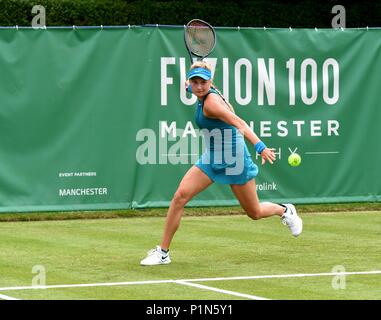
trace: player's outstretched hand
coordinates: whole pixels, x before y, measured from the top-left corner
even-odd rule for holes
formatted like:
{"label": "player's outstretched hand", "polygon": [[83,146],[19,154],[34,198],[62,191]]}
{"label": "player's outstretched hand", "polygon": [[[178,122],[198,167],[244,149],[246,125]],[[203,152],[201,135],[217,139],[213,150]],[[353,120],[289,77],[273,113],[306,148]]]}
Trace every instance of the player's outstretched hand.
{"label": "player's outstretched hand", "polygon": [[262,152],[261,154],[262,160],[262,164],[263,166],[266,162],[267,160],[271,165],[276,159],[276,158],[275,154],[273,150],[269,148],[265,148]]}

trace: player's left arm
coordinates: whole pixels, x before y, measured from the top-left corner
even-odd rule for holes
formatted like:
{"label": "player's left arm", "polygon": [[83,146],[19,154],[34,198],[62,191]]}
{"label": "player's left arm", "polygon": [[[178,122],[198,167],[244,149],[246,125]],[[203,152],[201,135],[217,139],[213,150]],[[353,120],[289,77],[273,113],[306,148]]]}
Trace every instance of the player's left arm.
{"label": "player's left arm", "polygon": [[[210,93],[204,103],[204,112],[207,117],[211,118],[218,119],[237,128],[241,133],[248,141],[254,145],[261,141],[255,133],[248,125],[244,120],[239,117],[229,109],[225,105],[221,98],[218,96]],[[263,165],[267,160],[272,164],[276,157],[274,151],[266,147],[261,153],[262,161]]]}

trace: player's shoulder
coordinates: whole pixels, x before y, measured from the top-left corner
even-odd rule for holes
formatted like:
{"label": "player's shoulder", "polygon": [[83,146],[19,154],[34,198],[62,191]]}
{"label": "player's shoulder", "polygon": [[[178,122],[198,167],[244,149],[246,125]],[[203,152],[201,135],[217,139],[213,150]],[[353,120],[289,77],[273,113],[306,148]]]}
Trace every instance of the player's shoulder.
{"label": "player's shoulder", "polygon": [[206,104],[210,105],[211,104],[220,104],[222,100],[219,94],[215,91],[209,91],[205,97],[204,100],[204,105]]}
{"label": "player's shoulder", "polygon": [[225,113],[226,113],[227,109],[224,105],[224,104],[221,98],[218,93],[212,92],[211,92],[205,97],[204,104],[204,114],[209,117],[216,118]]}

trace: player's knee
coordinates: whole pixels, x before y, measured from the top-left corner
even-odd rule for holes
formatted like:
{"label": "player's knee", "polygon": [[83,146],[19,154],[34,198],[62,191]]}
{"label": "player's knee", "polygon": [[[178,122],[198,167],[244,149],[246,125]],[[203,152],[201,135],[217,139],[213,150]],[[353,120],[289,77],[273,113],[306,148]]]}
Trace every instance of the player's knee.
{"label": "player's knee", "polygon": [[176,205],[181,206],[185,206],[186,204],[190,199],[189,193],[184,189],[183,188],[179,188],[175,193],[173,197],[172,202]]}
{"label": "player's knee", "polygon": [[256,209],[258,208],[254,208],[252,209],[246,210],[247,215],[252,219],[255,220],[259,220],[261,217],[261,212],[260,208]]}

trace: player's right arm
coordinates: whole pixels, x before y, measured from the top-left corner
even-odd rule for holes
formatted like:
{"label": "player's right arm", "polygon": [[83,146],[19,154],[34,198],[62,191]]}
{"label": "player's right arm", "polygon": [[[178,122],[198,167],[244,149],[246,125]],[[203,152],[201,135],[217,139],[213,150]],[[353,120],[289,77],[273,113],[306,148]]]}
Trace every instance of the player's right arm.
{"label": "player's right arm", "polygon": [[[207,98],[204,103],[204,113],[207,117],[221,120],[222,121],[233,126],[239,130],[247,140],[255,146],[255,145],[261,141],[254,131],[250,128],[246,122],[225,106],[225,104],[219,96],[214,94],[210,94]],[[266,147],[261,153],[262,161],[262,165],[268,160],[271,164],[276,160],[275,154],[272,150]]]}

